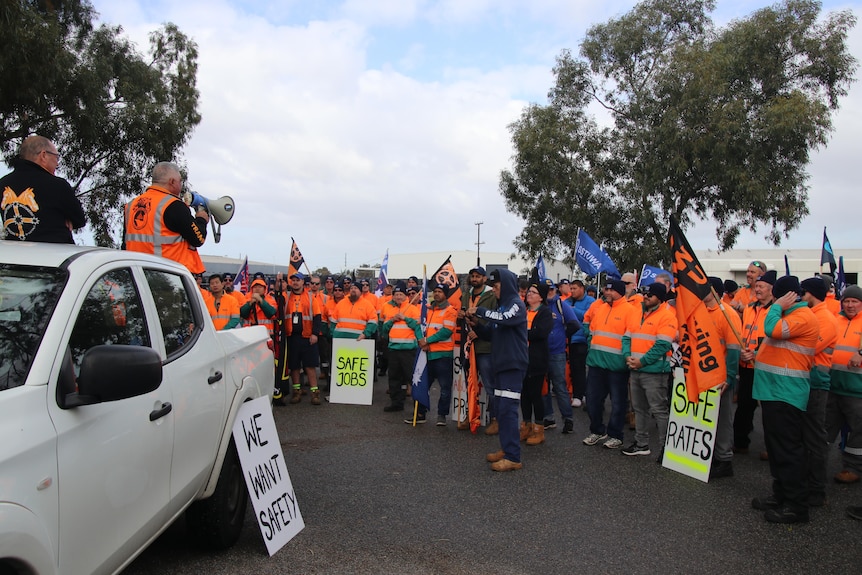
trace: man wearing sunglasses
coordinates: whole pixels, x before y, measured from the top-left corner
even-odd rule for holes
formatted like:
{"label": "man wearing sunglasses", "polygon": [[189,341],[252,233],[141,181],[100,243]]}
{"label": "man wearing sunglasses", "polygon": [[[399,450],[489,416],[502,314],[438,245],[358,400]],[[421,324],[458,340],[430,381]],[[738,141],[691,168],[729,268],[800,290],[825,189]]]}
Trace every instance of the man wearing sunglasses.
{"label": "man wearing sunglasses", "polygon": [[768,271],[766,264],[761,261],[755,260],[748,265],[746,272],[746,276],[747,286],[741,287],[737,290],[734,298],[731,303],[732,307],[738,312],[742,314],[745,307],[757,301],[754,288],[756,280]]}

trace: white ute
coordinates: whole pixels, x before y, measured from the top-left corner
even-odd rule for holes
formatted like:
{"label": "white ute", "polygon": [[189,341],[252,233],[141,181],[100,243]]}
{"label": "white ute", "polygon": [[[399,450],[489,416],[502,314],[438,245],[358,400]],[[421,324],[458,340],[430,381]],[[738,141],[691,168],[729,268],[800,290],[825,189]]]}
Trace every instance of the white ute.
{"label": "white ute", "polygon": [[183,266],[162,258],[112,249],[0,241],[0,538],[0,575],[118,573],[184,512],[193,541],[220,549],[236,542],[245,518],[247,493],[231,435],[236,412],[244,401],[272,395],[274,366],[265,327],[259,326],[216,332],[193,277]]}

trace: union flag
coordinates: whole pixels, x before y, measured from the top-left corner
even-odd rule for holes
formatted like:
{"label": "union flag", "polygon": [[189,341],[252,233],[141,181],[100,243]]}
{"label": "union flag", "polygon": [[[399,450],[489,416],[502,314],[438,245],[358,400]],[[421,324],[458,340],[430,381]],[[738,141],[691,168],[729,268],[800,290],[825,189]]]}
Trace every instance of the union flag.
{"label": "union flag", "polygon": [[672,269],[676,284],[676,310],[679,324],[680,352],[686,376],[686,387],[689,400],[696,403],[700,392],[713,388],[726,380],[726,359],[721,351],[720,337],[703,300],[711,293],[708,278],[676,220],[671,216],[669,239],[672,256]]}
{"label": "union flag", "polygon": [[291,237],[292,243],[288,273],[288,278],[295,273],[300,272],[301,274],[301,268],[304,264],[304,258],[298,247],[296,242],[293,237]]}
{"label": "union flag", "polygon": [[461,309],[461,297],[462,297],[459,278],[451,261],[451,254],[432,276],[435,285],[447,285],[450,291],[448,301],[457,309]]}

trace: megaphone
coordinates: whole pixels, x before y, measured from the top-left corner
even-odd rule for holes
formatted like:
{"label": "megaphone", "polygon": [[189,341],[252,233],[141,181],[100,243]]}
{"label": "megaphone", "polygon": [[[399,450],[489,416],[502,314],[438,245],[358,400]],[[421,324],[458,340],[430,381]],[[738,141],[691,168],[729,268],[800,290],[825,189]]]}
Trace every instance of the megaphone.
{"label": "megaphone", "polygon": [[215,200],[209,199],[195,192],[187,192],[183,193],[183,202],[194,209],[202,207],[210,214],[210,221],[213,232],[214,240],[217,244],[220,240],[221,234],[221,225],[227,224],[232,218],[234,214],[235,206],[233,199],[229,196],[223,196]]}

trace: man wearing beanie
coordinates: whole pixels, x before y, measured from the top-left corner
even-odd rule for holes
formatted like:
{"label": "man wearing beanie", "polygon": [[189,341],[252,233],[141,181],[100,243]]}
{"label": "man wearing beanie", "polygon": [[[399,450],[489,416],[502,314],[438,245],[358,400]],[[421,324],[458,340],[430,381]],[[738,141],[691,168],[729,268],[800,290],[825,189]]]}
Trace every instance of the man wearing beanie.
{"label": "man wearing beanie", "polygon": [[654,418],[658,431],[658,444],[662,453],[667,433],[669,410],[667,379],[671,371],[670,356],[673,341],[677,336],[677,316],[663,303],[668,292],[664,284],[656,282],[650,285],[643,299],[639,322],[631,331],[630,346],[623,345],[623,355],[631,372],[630,380],[631,402],[635,415],[635,441],[621,451],[628,456],[650,455],[649,430]]}
{"label": "man wearing beanie", "polygon": [[[742,324],[739,314],[728,305],[722,310],[712,292],[704,298],[704,302],[719,333],[719,338],[726,361],[727,371],[726,379],[720,389],[719,410],[712,462],[709,477],[710,481],[724,477],[733,476],[733,419],[732,408],[733,392],[736,382],[740,357]],[[712,276],[708,278],[716,296],[723,299],[725,285],[720,278]]]}
{"label": "man wearing beanie", "polygon": [[[450,409],[453,378],[454,337],[457,319],[457,310],[447,301],[450,294],[448,286],[439,283],[432,292],[432,300],[428,306],[426,321],[427,325],[425,336],[418,341],[419,345],[427,354],[427,369],[429,390],[432,382],[437,381],[440,387],[440,394],[437,407],[437,426],[446,426],[446,418]],[[425,407],[420,404],[418,409],[424,419],[425,413]]]}
{"label": "man wearing beanie", "polygon": [[768,522],[788,524],[808,521],[808,494],[806,456],[803,435],[803,430],[810,389],[810,373],[814,363],[814,353],[819,339],[819,323],[807,304],[800,301],[801,288],[797,277],[788,275],[777,279],[772,290],[775,299],[767,314],[763,325],[765,338],[756,356],[753,392],[754,399],[761,401],[764,434],[773,482],[773,495],[753,499],[752,507],[764,511],[764,517]]}
{"label": "man wearing beanie", "polygon": [[844,289],[841,297],[842,311],[838,317],[838,337],[832,357],[832,367],[829,396],[827,400],[826,417],[827,438],[830,442],[834,441],[841,428],[846,425],[851,429],[842,455],[843,470],[834,477],[837,482],[846,484],[858,482],[862,476],[862,356],[860,352],[862,346],[862,289],[857,285],[850,285]]}
{"label": "man wearing beanie", "polygon": [[777,278],[775,271],[768,271],[755,280],[753,287],[755,300],[743,309],[742,322],[743,326],[742,335],[743,340],[740,354],[739,385],[737,392],[737,406],[734,418],[734,453],[748,454],[750,442],[750,434],[754,428],[753,421],[758,404],[752,397],[754,374],[754,357],[764,338],[763,324],[769,308],[773,300],[772,288]]}
{"label": "man wearing beanie", "polygon": [[[583,325],[587,335],[589,348],[586,363],[589,368],[587,378],[587,409],[590,420],[590,434],[582,441],[586,445],[595,445],[603,441],[604,448],[617,449],[622,446],[623,430],[628,402],[628,389],[629,369],[622,351],[630,346],[629,334],[637,328],[639,321],[639,310],[625,300],[626,284],[620,280],[609,279],[604,288],[604,298],[595,302],[585,314]],[[611,413],[606,427],[603,421],[604,403],[609,394],[611,398]]]}
{"label": "man wearing beanie", "polygon": [[810,389],[803,430],[803,438],[807,456],[808,502],[810,506],[822,506],[826,500],[825,492],[827,452],[826,409],[829,393],[833,351],[838,337],[838,320],[824,302],[828,289],[826,283],[820,277],[812,277],[801,282],[802,299],[809,307],[817,319],[819,327],[819,337],[815,350],[814,363],[810,376]]}

